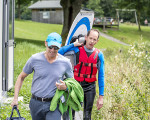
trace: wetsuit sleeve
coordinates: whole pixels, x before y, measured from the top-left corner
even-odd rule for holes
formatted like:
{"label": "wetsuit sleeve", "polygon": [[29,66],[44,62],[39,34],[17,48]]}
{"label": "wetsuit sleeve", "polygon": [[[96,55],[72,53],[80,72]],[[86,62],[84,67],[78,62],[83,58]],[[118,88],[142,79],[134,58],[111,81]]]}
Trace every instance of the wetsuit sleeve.
{"label": "wetsuit sleeve", "polygon": [[105,77],[104,79],[105,72],[104,63],[104,57],[102,52],[101,51],[98,55],[99,59],[98,68],[98,77],[99,91],[99,95],[105,96],[104,95],[104,81]]}
{"label": "wetsuit sleeve", "polygon": [[61,47],[58,51],[59,54],[63,55],[67,52],[73,50],[74,46],[74,44],[72,42],[71,44]]}

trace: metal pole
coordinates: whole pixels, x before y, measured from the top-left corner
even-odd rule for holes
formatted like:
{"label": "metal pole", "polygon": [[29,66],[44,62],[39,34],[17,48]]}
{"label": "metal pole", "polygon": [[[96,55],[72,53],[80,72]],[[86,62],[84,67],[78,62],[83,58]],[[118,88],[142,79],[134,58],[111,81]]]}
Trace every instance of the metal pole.
{"label": "metal pole", "polygon": [[6,14],[7,14],[6,10],[7,6],[6,8],[7,1],[5,0],[3,0],[3,21],[2,19],[3,23],[2,30],[3,28],[2,35],[2,90],[5,91],[6,89],[6,85],[5,81],[6,83],[5,72],[6,68],[5,67],[5,63],[6,65],[5,60],[6,60],[5,55],[6,51],[5,46],[6,46],[5,42],[6,36],[6,30],[7,32],[6,27]]}
{"label": "metal pole", "polygon": [[3,0],[0,0],[0,62],[1,60],[0,65],[0,105],[2,101],[1,102],[2,94],[2,75],[3,77],[2,73],[3,69],[2,68],[2,56],[3,52],[2,54],[3,46],[3,42],[2,44],[3,40],[3,37],[2,39],[3,33]]}

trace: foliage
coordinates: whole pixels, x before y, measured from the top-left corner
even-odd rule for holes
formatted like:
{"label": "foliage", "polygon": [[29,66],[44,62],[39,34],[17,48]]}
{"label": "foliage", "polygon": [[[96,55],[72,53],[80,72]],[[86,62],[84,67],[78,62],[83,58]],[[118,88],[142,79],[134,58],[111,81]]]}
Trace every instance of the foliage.
{"label": "foliage", "polygon": [[15,17],[19,19],[26,19],[27,20],[31,18],[32,17],[28,15],[32,15],[29,13],[32,11],[28,10],[28,6],[32,4],[30,3],[34,3],[39,0],[31,0],[33,1],[29,0],[15,0],[15,11],[16,9],[15,13]]}
{"label": "foliage", "polygon": [[14,7],[16,7],[15,14],[15,18],[18,18],[19,20],[19,13],[20,11],[20,18],[24,20],[31,20],[31,15],[32,17],[31,13],[32,15],[31,9],[28,9],[28,6],[31,4],[22,4],[24,5],[20,5],[20,10],[18,10],[17,6]]}
{"label": "foliage", "polygon": [[[96,104],[96,98],[95,100],[92,115],[93,120],[102,120],[100,119],[109,120],[127,120],[125,119],[132,120],[148,120],[149,118],[150,112],[149,114],[150,109],[149,106],[150,94],[149,90],[150,86],[150,69],[146,69],[144,68],[149,68],[149,61],[142,64],[139,60],[140,58],[143,62],[148,60],[146,59],[150,57],[149,53],[147,56],[143,54],[138,56],[136,52],[130,52],[133,51],[139,51],[138,54],[140,54],[140,51],[145,51],[147,50],[145,46],[146,45],[142,43],[137,46],[139,47],[132,47],[137,45],[134,45],[130,47],[129,52],[122,53],[116,52],[112,49],[108,51],[104,51],[105,59],[105,90],[104,103],[103,108],[99,111],[97,111]],[[114,55],[113,53],[109,51],[113,51]],[[97,93],[99,93],[98,92],[98,88],[97,89]],[[97,99],[99,95],[97,94]]]}
{"label": "foliage", "polygon": [[31,9],[26,8],[28,7],[23,6],[22,9],[21,19],[26,20],[31,20],[31,18],[32,14]]}
{"label": "foliage", "polygon": [[116,15],[116,10],[115,9],[117,8],[117,4],[115,4],[113,0],[94,0],[96,1],[91,0],[87,0],[83,2],[82,6],[85,8],[87,8],[93,10],[95,13],[95,17],[103,17],[101,16],[110,17],[115,17]]}
{"label": "foliage", "polygon": [[117,1],[117,2],[120,7],[120,8],[129,9],[136,9],[137,13],[138,27],[139,25],[138,29],[139,27],[139,31],[141,31],[140,24],[141,26],[141,18],[143,11],[148,11],[149,9],[150,4],[149,0],[114,0]]}
{"label": "foliage", "polygon": [[116,10],[115,10],[117,7],[115,3],[114,5],[114,0],[100,0],[100,5],[103,11],[105,17],[116,17]]}
{"label": "foliage", "polygon": [[149,47],[150,49],[150,44],[149,44],[145,42],[141,43],[136,43],[133,45],[131,45],[130,49],[128,51],[130,54],[132,58],[132,61],[135,61],[139,67],[142,67],[143,69],[143,67],[147,69],[150,68],[150,53],[149,49],[150,51]]}
{"label": "foliage", "polygon": [[94,11],[95,12],[95,16],[98,16],[103,15],[103,11],[100,5],[100,0],[96,0],[92,1],[94,0],[89,0],[87,6],[86,4],[86,8],[88,8]]}
{"label": "foliage", "polygon": [[136,23],[135,12],[133,11],[122,11],[124,12],[119,12],[119,15],[120,19],[123,19],[123,22],[127,22]]}

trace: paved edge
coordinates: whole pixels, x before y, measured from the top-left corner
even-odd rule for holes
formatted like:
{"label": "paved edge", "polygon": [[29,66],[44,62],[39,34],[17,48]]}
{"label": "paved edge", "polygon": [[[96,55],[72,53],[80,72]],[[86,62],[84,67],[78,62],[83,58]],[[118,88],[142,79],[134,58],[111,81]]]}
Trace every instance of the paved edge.
{"label": "paved edge", "polygon": [[103,37],[115,42],[119,43],[126,46],[130,46],[130,45],[119,40],[108,35],[101,32],[100,31],[100,35],[103,36]]}

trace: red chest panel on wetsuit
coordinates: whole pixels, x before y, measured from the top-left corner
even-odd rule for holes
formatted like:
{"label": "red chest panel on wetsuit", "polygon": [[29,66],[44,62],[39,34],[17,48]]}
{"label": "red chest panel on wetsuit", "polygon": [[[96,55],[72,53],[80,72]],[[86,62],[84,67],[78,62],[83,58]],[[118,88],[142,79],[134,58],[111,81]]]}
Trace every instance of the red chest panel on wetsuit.
{"label": "red chest panel on wetsuit", "polygon": [[93,82],[97,80],[96,78],[97,68],[97,63],[98,53],[100,52],[99,50],[95,48],[94,52],[88,57],[86,52],[84,48],[84,45],[83,47],[79,47],[79,63],[75,66],[74,67],[74,77],[77,81],[81,81],[80,82],[85,80],[87,82]]}

